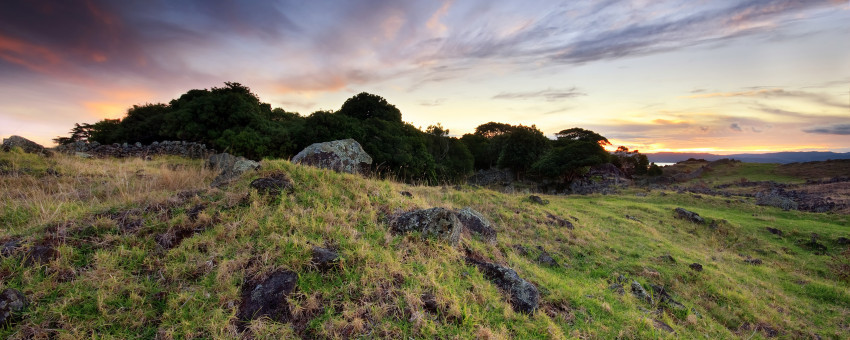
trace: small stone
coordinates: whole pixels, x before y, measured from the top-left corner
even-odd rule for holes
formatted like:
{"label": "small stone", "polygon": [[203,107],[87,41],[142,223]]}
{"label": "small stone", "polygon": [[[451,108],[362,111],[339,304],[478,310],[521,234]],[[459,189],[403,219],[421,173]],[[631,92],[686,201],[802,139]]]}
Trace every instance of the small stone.
{"label": "small stone", "polygon": [[744,262],[751,265],[760,265],[763,263],[761,259],[753,258],[748,258],[744,259]]}
{"label": "small stone", "polygon": [[539,249],[541,253],[538,257],[537,262],[547,266],[553,267],[558,266],[558,263],[553,259],[549,253],[545,251],[542,247],[538,246],[538,250]]}
{"label": "small stone", "polygon": [[409,198],[413,198],[413,194],[411,192],[407,191],[404,191],[400,192],[401,195]]}
{"label": "small stone", "polygon": [[545,205],[549,204],[549,201],[548,200],[544,200],[539,196],[535,195],[531,195],[527,198],[533,203],[541,205]]}
{"label": "small stone", "polygon": [[677,208],[674,211],[677,213],[677,217],[683,219],[690,221],[694,223],[702,224],[706,221],[696,213],[687,210],[682,208]]}
{"label": "small stone", "polygon": [[7,288],[0,293],[0,327],[7,325],[16,321],[20,318],[24,308],[28,305],[28,301],[23,293],[15,289]]}
{"label": "small stone", "polygon": [[456,215],[465,230],[479,234],[486,241],[490,243],[495,243],[496,241],[497,233],[491,224],[491,222],[481,213],[469,207],[466,207],[458,211]]}
{"label": "small stone", "polygon": [[256,189],[260,193],[275,196],[279,195],[284,192],[289,193],[293,191],[293,183],[283,173],[279,173],[268,177],[255,179],[250,183],[250,187]]}
{"label": "small stone", "polygon": [[314,246],[312,249],[312,257],[311,264],[324,271],[334,268],[338,262],[339,258],[339,254],[329,249]]}
{"label": "small stone", "polygon": [[675,264],[676,262],[676,261],[670,254],[666,254],[658,257],[658,260],[662,262],[665,262]]}
{"label": "small stone", "polygon": [[783,236],[783,232],[782,230],[770,227],[766,227],[766,230],[772,234],[779,236]]}
{"label": "small stone", "polygon": [[697,263],[693,263],[689,265],[690,268],[695,271],[700,272],[703,270],[703,266],[701,264]]}
{"label": "small stone", "polygon": [[631,286],[631,290],[633,295],[638,298],[638,299],[643,300],[651,304],[653,304],[653,300],[652,298],[642,286],[641,284],[636,281],[632,281]]}

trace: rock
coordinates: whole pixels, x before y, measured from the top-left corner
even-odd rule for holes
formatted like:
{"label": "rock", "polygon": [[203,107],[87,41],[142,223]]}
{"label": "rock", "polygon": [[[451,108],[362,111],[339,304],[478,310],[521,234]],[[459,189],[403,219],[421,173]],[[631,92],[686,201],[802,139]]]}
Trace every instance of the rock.
{"label": "rock", "polygon": [[267,177],[254,179],[250,184],[250,187],[257,190],[259,193],[268,195],[277,196],[285,192],[290,194],[293,190],[293,184],[285,174],[281,173],[277,173]]}
{"label": "rock", "polygon": [[256,319],[263,317],[269,317],[271,320],[283,323],[289,321],[292,317],[289,306],[285,299],[289,295],[293,292],[296,287],[297,279],[298,275],[292,271],[282,270],[271,274],[268,278],[263,281],[250,284],[243,284],[241,296],[242,300],[237,314],[240,329],[244,330],[250,321]]}
{"label": "rock", "polygon": [[0,256],[4,257],[8,257],[14,254],[16,250],[20,247],[20,241],[16,239],[12,239],[6,241],[1,244],[0,245]]}
{"label": "rock", "polygon": [[620,295],[623,295],[625,292],[623,285],[619,283],[613,283],[609,285],[608,289]]}
{"label": "rock", "polygon": [[315,266],[320,270],[325,271],[334,268],[337,263],[339,259],[339,255],[335,252],[329,249],[314,246],[312,249],[312,255],[311,264]]}
{"label": "rock", "polygon": [[850,245],[850,239],[849,239],[845,237],[838,237],[835,242],[840,245]]}
{"label": "rock", "polygon": [[751,265],[760,265],[763,263],[762,260],[755,258],[751,258],[747,257],[749,258],[744,259],[744,262]]}
{"label": "rock", "polygon": [[523,256],[528,256],[528,251],[526,247],[520,244],[516,244],[512,247],[517,251],[517,253]]}
{"label": "rock", "polygon": [[641,284],[636,281],[632,281],[631,286],[631,290],[633,295],[638,298],[638,299],[643,300],[651,304],[653,304],[653,300],[652,298],[642,286]]}
{"label": "rock", "polygon": [[510,302],[514,310],[520,312],[528,314],[533,314],[538,307],[539,293],[536,287],[527,281],[519,277],[513,269],[500,265],[468,257],[466,259],[467,263],[475,265],[483,274],[485,278],[492,282],[501,290],[510,296]]}
{"label": "rock", "polygon": [[553,267],[558,266],[558,263],[553,259],[549,253],[544,250],[541,246],[537,247],[540,252],[540,254],[537,259],[537,262],[547,266],[549,266]]}
{"label": "rock", "polygon": [[488,186],[496,184],[506,186],[510,185],[515,177],[514,173],[508,169],[502,170],[493,168],[485,170],[483,169],[478,171],[467,179],[468,184],[480,186]]}
{"label": "rock", "polygon": [[657,319],[653,319],[653,324],[656,329],[665,331],[669,333],[674,333],[674,330],[669,325],[664,322]]}
{"label": "rock", "polygon": [[75,156],[80,158],[87,159],[94,157],[91,154],[83,152],[75,152]]}
{"label": "rock", "polygon": [[27,253],[24,258],[24,262],[26,265],[43,264],[47,263],[52,260],[58,258],[59,252],[53,248],[49,246],[45,245],[36,245],[29,249]]}
{"label": "rock", "polygon": [[705,220],[697,214],[697,213],[686,210],[682,208],[676,208],[675,211],[677,214],[677,218],[684,219],[690,221],[694,223],[703,224],[705,223]]}
{"label": "rock", "polygon": [[703,266],[701,264],[697,263],[693,263],[689,265],[690,268],[695,271],[700,272],[703,270]]}
{"label": "rock", "polygon": [[19,319],[24,309],[28,304],[26,297],[23,293],[15,289],[7,288],[0,293],[0,327],[13,323]]}
{"label": "rock", "polygon": [[669,254],[664,254],[666,255],[662,255],[657,258],[659,261],[674,264],[676,263],[676,260]]}
{"label": "rock", "polygon": [[783,236],[783,232],[781,230],[774,228],[770,227],[766,227],[766,230],[772,234],[779,236]]}
{"label": "rock", "polygon": [[457,244],[459,240],[461,230],[463,226],[454,213],[448,209],[436,207],[436,208],[417,210],[393,216],[389,223],[391,229],[396,232],[403,233],[414,231],[419,231],[424,236],[432,236],[438,239],[446,241],[453,245]]}
{"label": "rock", "polygon": [[540,196],[534,195],[530,195],[528,198],[531,202],[537,204],[541,205],[545,205],[549,204],[549,201],[547,200],[543,200]]}
{"label": "rock", "polygon": [[404,191],[400,192],[401,195],[409,198],[413,198],[413,194],[411,192],[407,191]]}
{"label": "rock", "polygon": [[456,216],[464,228],[480,235],[486,241],[493,244],[496,240],[497,232],[491,225],[490,221],[480,213],[468,207],[466,207],[457,212]]}
{"label": "rock", "polygon": [[333,170],[339,172],[355,174],[368,172],[369,168],[372,163],[372,158],[364,151],[359,143],[353,139],[346,139],[322,143],[315,143],[307,147],[292,158],[292,163],[308,165],[320,168]]}
{"label": "rock", "polygon": [[211,155],[206,163],[206,166],[211,169],[220,171],[220,174],[212,181],[212,186],[218,186],[227,182],[234,178],[235,178],[248,171],[258,169],[261,165],[257,162],[246,159],[243,157],[238,157],[225,153]]}
{"label": "rock", "polygon": [[659,286],[654,284],[650,284],[650,287],[653,292],[653,296],[657,298],[669,308],[681,310],[687,310],[687,307],[672,298],[663,286]]}
{"label": "rock", "polygon": [[24,152],[29,153],[40,154],[44,153],[45,149],[42,145],[17,135],[13,135],[8,138],[4,139],[2,144],[3,150],[8,151],[15,147],[20,147]]}
{"label": "rock", "polygon": [[425,293],[421,295],[421,300],[423,304],[424,309],[429,312],[433,314],[439,314],[443,311],[441,307],[437,301],[435,296],[431,293]]}
{"label": "rock", "polygon": [[560,227],[565,227],[570,230],[574,230],[574,225],[570,222],[567,220],[552,214],[547,213],[547,218],[554,224]]}

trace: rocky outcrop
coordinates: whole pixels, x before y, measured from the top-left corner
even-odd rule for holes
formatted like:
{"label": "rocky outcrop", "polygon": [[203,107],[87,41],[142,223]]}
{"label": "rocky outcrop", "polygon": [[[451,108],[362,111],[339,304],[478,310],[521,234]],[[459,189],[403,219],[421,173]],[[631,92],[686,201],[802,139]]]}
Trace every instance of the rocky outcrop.
{"label": "rocky outcrop", "polygon": [[45,148],[41,145],[25,138],[17,135],[13,135],[8,138],[3,139],[2,146],[3,151],[8,151],[13,148],[18,147],[26,153],[41,154],[45,154]]}
{"label": "rocky outcrop", "polygon": [[15,289],[7,288],[0,293],[0,328],[15,321],[20,318],[24,308],[28,305],[27,300],[23,293]]}
{"label": "rocky outcrop", "polygon": [[292,163],[308,165],[320,168],[333,170],[339,172],[355,174],[368,172],[369,168],[372,163],[372,158],[366,153],[358,142],[353,139],[347,139],[321,143],[316,143],[309,146],[292,158]]}
{"label": "rocky outcrop", "polygon": [[396,215],[391,218],[389,223],[390,227],[394,232],[403,233],[414,231],[420,231],[424,237],[434,237],[440,240],[444,240],[453,245],[458,243],[461,231],[463,226],[457,217],[455,213],[447,209],[436,207],[436,208],[417,210]]}
{"label": "rocky outcrop", "polygon": [[485,278],[492,282],[501,290],[510,296],[510,302],[514,310],[520,312],[528,314],[532,314],[537,310],[539,299],[539,293],[536,287],[531,283],[521,278],[513,269],[501,265],[470,257],[466,258],[467,263],[474,265],[481,271]]}
{"label": "rocky outcrop", "polygon": [[206,163],[206,167],[221,172],[212,182],[212,186],[217,186],[225,183],[235,178],[248,171],[259,169],[260,163],[246,159],[243,157],[238,157],[225,153],[211,155]]}
{"label": "rocky outcrop", "polygon": [[457,217],[464,229],[479,234],[486,241],[492,243],[496,241],[497,232],[492,226],[489,220],[480,213],[468,207],[466,207],[457,212]]}
{"label": "rocky outcrop", "polygon": [[692,212],[682,208],[677,208],[673,211],[675,211],[677,215],[676,217],[678,218],[687,220],[694,223],[703,224],[705,223],[705,220],[695,212]]}
{"label": "rocky outcrop", "polygon": [[97,142],[87,142],[79,141],[70,144],[58,146],[56,150],[63,153],[74,154],[84,158],[89,157],[97,157],[101,158],[112,157],[116,158],[137,157],[148,157],[162,155],[170,155],[196,159],[203,158],[215,153],[215,150],[207,149],[206,145],[198,143],[182,141],[170,141],[154,142],[149,145],[142,145],[141,143],[127,144],[129,143],[103,145]]}
{"label": "rocky outcrop", "polygon": [[240,329],[244,330],[250,321],[256,319],[263,317],[269,317],[271,320],[279,322],[287,322],[291,320],[292,316],[289,306],[285,298],[295,290],[297,282],[298,275],[291,271],[283,270],[271,274],[268,278],[262,281],[243,285],[241,294],[242,300],[237,315],[239,322]]}

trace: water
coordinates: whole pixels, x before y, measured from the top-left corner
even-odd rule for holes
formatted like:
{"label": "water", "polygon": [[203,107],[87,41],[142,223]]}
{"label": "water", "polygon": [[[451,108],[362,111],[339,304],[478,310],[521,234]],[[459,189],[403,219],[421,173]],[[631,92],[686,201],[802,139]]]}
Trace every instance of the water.
{"label": "water", "polygon": [[655,164],[661,167],[668,166],[676,164],[676,163],[657,162]]}

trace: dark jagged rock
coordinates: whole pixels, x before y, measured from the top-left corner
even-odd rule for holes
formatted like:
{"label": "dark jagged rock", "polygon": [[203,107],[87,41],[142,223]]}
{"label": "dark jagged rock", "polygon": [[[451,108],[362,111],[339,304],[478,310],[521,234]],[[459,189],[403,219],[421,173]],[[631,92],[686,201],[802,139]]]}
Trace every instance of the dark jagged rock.
{"label": "dark jagged rock", "polygon": [[528,251],[526,247],[520,244],[517,244],[513,245],[513,247],[517,252],[519,254],[523,256],[528,256]]}
{"label": "dark jagged rock", "polygon": [[457,212],[456,216],[464,228],[480,235],[486,241],[492,243],[496,242],[497,233],[487,218],[477,211],[470,208],[470,207],[466,207]]}
{"label": "dark jagged rock", "polygon": [[532,314],[537,310],[539,299],[539,293],[536,287],[529,282],[519,277],[517,273],[512,269],[504,266],[476,259],[471,257],[466,258],[467,263],[475,265],[489,281],[493,282],[498,288],[507,293],[510,297],[510,302],[514,310],[520,312],[528,314]]}
{"label": "dark jagged rock", "polygon": [[7,288],[0,293],[0,327],[7,325],[19,320],[24,309],[28,305],[28,301],[23,293],[15,289]]}
{"label": "dark jagged rock", "polygon": [[618,283],[613,283],[609,285],[608,289],[620,295],[624,295],[625,292],[624,287],[622,284]]}
{"label": "dark jagged rock", "polygon": [[690,268],[695,271],[700,272],[703,270],[703,266],[701,264],[697,263],[693,263],[689,265]]}
{"label": "dark jagged rock", "polygon": [[407,191],[404,191],[400,192],[401,195],[409,198],[413,198],[413,194],[411,192]]}
{"label": "dark jagged rock", "polygon": [[687,210],[679,207],[675,209],[676,215],[677,213],[677,218],[684,219],[690,221],[694,223],[703,224],[705,223],[705,220],[696,213]]}
{"label": "dark jagged rock", "polygon": [[641,284],[636,281],[632,281],[631,286],[631,291],[634,296],[641,300],[643,300],[651,304],[653,304],[653,300],[652,298],[643,287]]}
{"label": "dark jagged rock", "polygon": [[303,164],[325,169],[330,169],[339,172],[355,174],[368,172],[372,162],[372,158],[366,153],[358,142],[353,139],[346,139],[320,143],[315,143],[307,147],[292,158],[292,162],[298,164]]}
{"label": "dark jagged rock", "polygon": [[289,295],[295,290],[297,282],[298,275],[291,271],[284,270],[273,273],[266,279],[261,282],[247,283],[243,285],[241,296],[242,300],[237,315],[240,329],[244,330],[250,321],[263,317],[269,317],[271,320],[283,323],[290,321],[292,317],[289,306],[285,299]]}
{"label": "dark jagged rock", "polygon": [[850,238],[843,237],[839,237],[834,241],[839,245],[850,245]]}
{"label": "dark jagged rock", "polygon": [[547,200],[542,199],[540,196],[534,195],[530,195],[528,198],[531,202],[537,204],[541,205],[545,205],[549,204],[549,201]]}
{"label": "dark jagged rock", "polygon": [[547,213],[547,217],[550,221],[553,224],[560,227],[565,227],[570,230],[574,230],[574,225],[569,221],[560,217]]}
{"label": "dark jagged rock", "polygon": [[3,139],[2,146],[3,150],[8,151],[15,147],[18,147],[26,153],[41,154],[45,154],[45,148],[41,145],[25,138],[17,135],[13,135],[8,138]]}
{"label": "dark jagged rock", "polygon": [[246,159],[243,157],[238,157],[225,153],[211,155],[206,163],[206,167],[207,167],[220,172],[218,176],[213,180],[211,186],[215,187],[226,183],[232,179],[237,177],[248,171],[259,169],[260,163]]}
{"label": "dark jagged rock", "polygon": [[322,271],[326,271],[335,267],[339,259],[339,254],[329,249],[314,246],[312,249],[312,255],[311,264],[315,266]]}
{"label": "dark jagged rock", "polygon": [[250,183],[250,187],[257,190],[260,193],[275,196],[279,195],[284,192],[289,193],[293,191],[293,185],[287,176],[281,173],[278,173],[267,177],[255,179]]}
{"label": "dark jagged rock", "polygon": [[436,207],[431,209],[417,210],[393,216],[390,220],[389,225],[392,230],[399,233],[404,233],[413,231],[417,231],[421,232],[423,236],[431,236],[448,242],[454,245],[458,244],[461,230],[463,226],[454,213],[448,209]]}
{"label": "dark jagged rock", "polygon": [[542,264],[548,266],[554,267],[558,265],[557,261],[547,252],[540,246],[537,247],[540,252],[540,253],[537,259],[537,262]]}
{"label": "dark jagged rock", "polygon": [[784,234],[782,230],[770,227],[766,227],[766,230],[772,234],[779,236],[783,236],[783,234]]}
{"label": "dark jagged rock", "polygon": [[672,298],[664,287],[654,284],[650,284],[650,288],[653,292],[653,296],[659,299],[666,307],[679,310],[687,310],[687,307]]}
{"label": "dark jagged rock", "polygon": [[43,264],[47,263],[52,260],[58,258],[59,252],[55,249],[47,245],[38,245],[31,247],[24,257],[24,262],[26,265]]}

